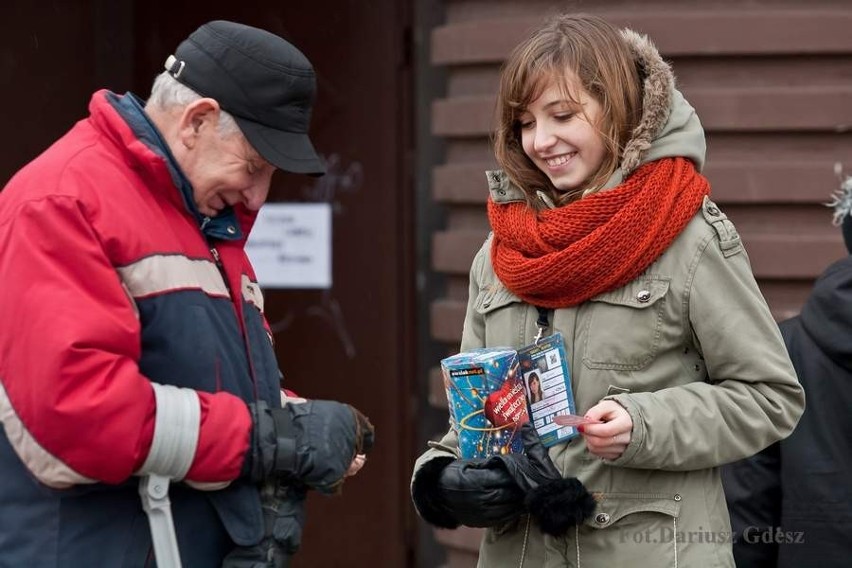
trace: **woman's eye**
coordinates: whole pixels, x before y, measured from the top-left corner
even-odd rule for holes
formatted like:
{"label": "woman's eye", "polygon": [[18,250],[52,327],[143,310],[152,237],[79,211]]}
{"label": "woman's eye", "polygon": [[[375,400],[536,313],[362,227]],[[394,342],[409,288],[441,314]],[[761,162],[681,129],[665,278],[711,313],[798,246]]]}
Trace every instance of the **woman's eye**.
{"label": "woman's eye", "polygon": [[525,130],[530,128],[534,125],[534,121],[528,120],[524,121],[519,121],[519,125],[522,130]]}
{"label": "woman's eye", "polygon": [[574,113],[559,113],[561,114],[554,115],[554,118],[559,121],[565,122],[570,120],[574,115]]}

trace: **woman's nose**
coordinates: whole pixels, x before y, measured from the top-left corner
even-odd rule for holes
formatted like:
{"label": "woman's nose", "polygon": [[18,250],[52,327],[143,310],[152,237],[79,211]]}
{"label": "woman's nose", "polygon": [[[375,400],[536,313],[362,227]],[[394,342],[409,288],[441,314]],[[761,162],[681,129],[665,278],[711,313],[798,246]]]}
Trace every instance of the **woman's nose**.
{"label": "woman's nose", "polygon": [[550,129],[543,125],[537,125],[536,126],[534,141],[534,149],[538,152],[544,151],[552,147],[556,141],[556,137]]}

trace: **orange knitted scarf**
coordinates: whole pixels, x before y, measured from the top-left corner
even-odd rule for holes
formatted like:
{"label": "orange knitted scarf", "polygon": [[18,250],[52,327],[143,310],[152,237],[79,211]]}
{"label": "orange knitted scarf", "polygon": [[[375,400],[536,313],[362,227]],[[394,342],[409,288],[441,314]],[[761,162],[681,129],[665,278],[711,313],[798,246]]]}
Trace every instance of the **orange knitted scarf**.
{"label": "orange knitted scarf", "polygon": [[559,208],[538,212],[519,202],[498,205],[488,200],[488,214],[494,234],[491,253],[495,273],[508,289],[527,302],[540,307],[561,308],[579,304],[601,293],[621,287],[636,278],[664,252],[696,213],[710,189],[709,183],[686,158],[668,158],[649,163],[639,168],[625,181],[617,187],[588,196]]}

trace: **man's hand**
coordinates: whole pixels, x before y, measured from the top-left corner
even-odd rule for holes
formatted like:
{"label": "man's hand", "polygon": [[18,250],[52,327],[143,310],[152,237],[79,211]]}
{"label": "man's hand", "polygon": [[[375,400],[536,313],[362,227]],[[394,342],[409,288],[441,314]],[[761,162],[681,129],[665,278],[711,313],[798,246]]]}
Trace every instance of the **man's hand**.
{"label": "man's hand", "polygon": [[345,477],[350,477],[356,475],[364,465],[366,461],[366,454],[358,454],[353,460],[350,466],[345,475]]}
{"label": "man's hand", "polygon": [[305,520],[305,505],[306,489],[298,486],[290,486],[270,481],[261,486],[261,501],[265,527],[263,539],[255,546],[237,547],[224,558],[221,568],[286,568],[290,562],[290,558],[299,550],[301,543],[302,530]]}
{"label": "man's hand", "polygon": [[367,418],[351,406],[333,401],[310,400],[302,402],[285,404],[283,408],[269,408],[263,400],[249,405],[254,425],[249,459],[252,479],[258,482],[273,479],[291,480],[325,493],[334,493],[339,490],[348,472],[360,469],[358,455],[366,456],[374,443],[374,429]]}

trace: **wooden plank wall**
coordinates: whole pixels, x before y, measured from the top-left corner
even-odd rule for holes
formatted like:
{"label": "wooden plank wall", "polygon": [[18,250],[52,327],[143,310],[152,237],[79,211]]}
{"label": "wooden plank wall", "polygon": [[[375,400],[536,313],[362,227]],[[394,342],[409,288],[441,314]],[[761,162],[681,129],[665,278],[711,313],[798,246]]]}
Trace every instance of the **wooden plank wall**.
{"label": "wooden plank wall", "polygon": [[[565,10],[595,13],[649,35],[672,64],[681,90],[697,110],[709,138],[706,173],[713,186],[713,197],[735,223],[745,243],[764,294],[778,320],[796,314],[817,275],[830,263],[846,254],[838,229],[831,225],[830,210],[823,205],[840,183],[833,169],[838,161],[852,174],[852,3],[845,1],[806,0],[794,1],[595,1],[554,3],[531,0],[444,0],[446,21],[431,32],[431,64],[446,71],[445,97],[432,101],[431,132],[445,143],[444,161],[431,167],[433,200],[445,211],[445,227],[431,236],[431,270],[445,277],[445,294],[431,303],[429,329],[432,340],[451,353],[458,349],[465,307],[469,264],[488,231],[484,205],[487,192],[483,170],[495,167],[489,143],[499,65],[512,47],[550,14]],[[446,568],[474,567],[479,530],[435,531],[435,538],[447,551]],[[430,406],[445,413],[446,403],[437,368],[430,373]]]}

